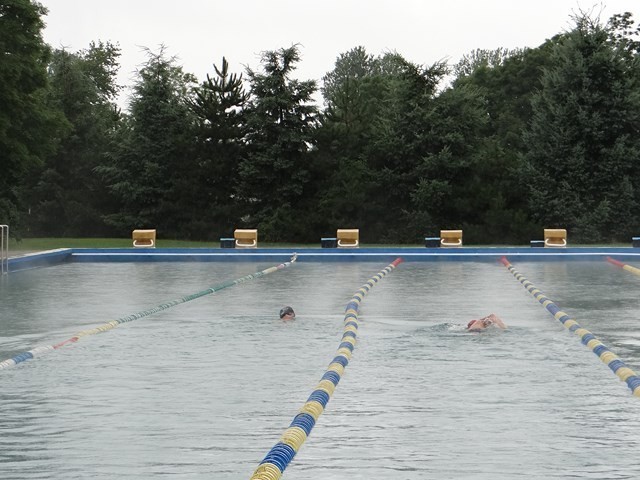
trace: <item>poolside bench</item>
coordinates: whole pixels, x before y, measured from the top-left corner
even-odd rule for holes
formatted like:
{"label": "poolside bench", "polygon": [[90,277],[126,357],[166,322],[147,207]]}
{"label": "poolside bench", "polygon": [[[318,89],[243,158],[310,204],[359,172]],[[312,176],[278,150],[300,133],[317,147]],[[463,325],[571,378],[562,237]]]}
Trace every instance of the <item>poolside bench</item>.
{"label": "poolside bench", "polygon": [[567,233],[566,229],[544,229],[544,239],[545,247],[566,247],[567,243]]}
{"label": "poolside bench", "polygon": [[238,248],[257,248],[257,237],[258,233],[257,229],[236,229],[234,232],[235,246]]}
{"label": "poolside bench", "polygon": [[442,247],[462,247],[462,240],[463,230],[441,230],[440,235],[440,241]]}
{"label": "poolside bench", "polygon": [[138,247],[155,248],[156,238],[156,229],[137,229],[132,232],[133,247]]}
{"label": "poolside bench", "polygon": [[336,237],[337,237],[337,246],[341,248],[357,248],[359,245],[359,229],[338,229]]}

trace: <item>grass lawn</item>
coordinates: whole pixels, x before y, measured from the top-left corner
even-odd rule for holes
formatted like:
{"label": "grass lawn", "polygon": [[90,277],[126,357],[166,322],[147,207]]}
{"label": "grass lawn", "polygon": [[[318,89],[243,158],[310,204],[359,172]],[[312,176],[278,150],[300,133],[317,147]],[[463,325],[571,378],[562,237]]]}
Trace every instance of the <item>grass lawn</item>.
{"label": "grass lawn", "polygon": [[[61,248],[127,248],[132,247],[132,242],[131,238],[25,238],[19,241],[10,238],[9,247],[10,251],[39,251],[56,249]],[[159,248],[218,248],[221,244],[215,241],[206,242],[202,241],[188,241],[178,240],[158,239],[155,245]],[[311,244],[305,245],[301,244],[271,243],[260,243],[259,246],[265,248],[287,248],[291,247],[300,248],[309,248],[320,247],[319,242],[317,245]]]}

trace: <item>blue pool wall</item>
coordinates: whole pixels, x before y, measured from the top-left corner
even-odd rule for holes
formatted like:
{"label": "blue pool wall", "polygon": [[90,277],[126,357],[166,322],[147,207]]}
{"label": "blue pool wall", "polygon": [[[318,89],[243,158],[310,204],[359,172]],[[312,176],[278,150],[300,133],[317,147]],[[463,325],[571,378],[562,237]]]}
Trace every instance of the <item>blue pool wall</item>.
{"label": "blue pool wall", "polygon": [[406,262],[465,261],[494,262],[505,256],[512,261],[604,261],[608,256],[632,262],[640,260],[640,248],[626,247],[595,247],[559,248],[501,247],[473,248],[467,247],[451,249],[435,248],[387,248],[368,248],[338,249],[308,248],[295,249],[287,248],[226,249],[216,248],[136,248],[98,249],[72,248],[47,251],[10,258],[8,262],[9,272],[52,266],[70,262],[217,262],[225,261],[282,262],[290,260],[293,254],[297,252],[298,262],[338,262],[363,261],[389,262],[401,256]]}

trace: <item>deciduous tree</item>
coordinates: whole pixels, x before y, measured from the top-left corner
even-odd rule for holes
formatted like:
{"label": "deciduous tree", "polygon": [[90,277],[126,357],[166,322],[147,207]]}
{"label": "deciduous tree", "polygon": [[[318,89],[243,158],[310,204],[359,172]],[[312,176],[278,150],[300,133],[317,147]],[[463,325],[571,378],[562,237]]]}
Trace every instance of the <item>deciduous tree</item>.
{"label": "deciduous tree", "polygon": [[47,10],[39,4],[28,0],[4,0],[0,6],[0,222],[14,225],[13,232],[20,232],[19,189],[28,170],[42,163],[45,156],[55,151],[58,140],[67,126],[61,115],[46,104],[46,91],[47,83],[46,66],[51,51],[42,39],[43,17]]}
{"label": "deciduous tree", "polygon": [[628,47],[633,44],[631,38],[623,42],[628,34],[612,26],[603,26],[600,21],[582,13],[576,20],[576,25],[553,50],[553,66],[545,70],[542,81],[543,89],[533,98],[533,117],[525,138],[529,147],[526,157],[530,190],[530,210],[542,224],[567,227],[576,240],[588,242],[615,239],[626,239],[639,228],[640,172],[640,65],[637,55],[630,55]]}
{"label": "deciduous tree", "polygon": [[112,134],[120,117],[119,109],[115,103],[119,88],[115,79],[119,66],[120,48],[108,42],[91,42],[89,48],[75,53],[59,50],[54,51],[48,68],[50,89],[48,96],[49,105],[63,113],[71,129],[60,141],[60,147],[55,154],[47,156],[42,168],[33,169],[29,183],[30,187],[24,192],[31,211],[29,222],[32,234],[56,236],[79,236],[106,235],[110,233],[102,218],[109,201],[103,181],[93,171],[102,161]]}

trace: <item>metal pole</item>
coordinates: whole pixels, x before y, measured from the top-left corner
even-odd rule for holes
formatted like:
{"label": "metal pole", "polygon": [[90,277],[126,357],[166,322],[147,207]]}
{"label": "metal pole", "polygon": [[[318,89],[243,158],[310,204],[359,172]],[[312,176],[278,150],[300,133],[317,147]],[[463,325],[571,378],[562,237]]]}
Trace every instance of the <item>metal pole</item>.
{"label": "metal pole", "polygon": [[0,274],[8,274],[9,242],[9,225],[0,225]]}

